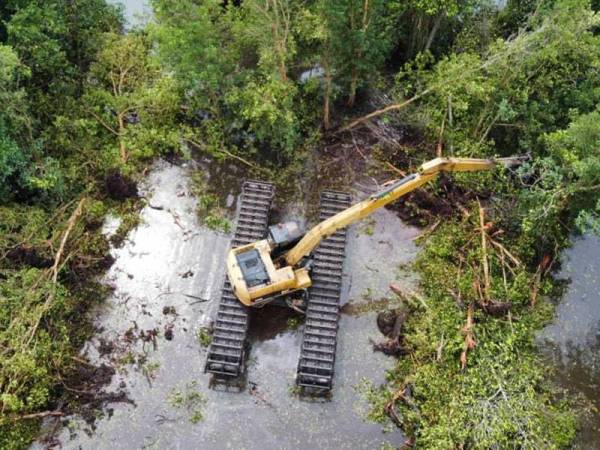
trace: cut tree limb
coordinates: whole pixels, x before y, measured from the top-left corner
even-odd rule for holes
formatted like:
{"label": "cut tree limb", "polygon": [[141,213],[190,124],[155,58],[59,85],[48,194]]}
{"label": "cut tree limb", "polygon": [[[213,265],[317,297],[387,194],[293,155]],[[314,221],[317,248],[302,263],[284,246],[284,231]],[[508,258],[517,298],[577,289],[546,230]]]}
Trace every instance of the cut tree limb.
{"label": "cut tree limb", "polygon": [[517,258],[508,251],[503,245],[491,238],[489,238],[490,242],[499,249],[501,250],[501,252],[505,254],[515,265],[517,267],[521,266],[522,264],[518,258]]}
{"label": "cut tree limb", "polygon": [[405,291],[403,288],[396,284],[390,284],[389,289],[397,295],[403,298],[408,299],[414,299],[418,300],[425,309],[428,309],[428,306],[422,296],[412,291]]}
{"label": "cut tree limb", "polygon": [[[250,167],[259,171],[266,172],[266,170],[257,165],[252,163],[245,159],[226,150],[222,148],[217,151],[237,160]],[[204,145],[198,142],[188,138],[185,138],[185,142],[186,141],[200,148],[204,148]]]}
{"label": "cut tree limb", "polygon": [[442,360],[443,350],[443,348],[445,344],[444,338],[444,334],[442,332],[442,334],[439,345],[436,352],[436,361],[438,361],[438,362]]}
{"label": "cut tree limb", "polygon": [[406,388],[407,387],[403,386],[395,392],[389,402],[385,405],[384,410],[388,415],[397,425],[401,427],[402,423],[396,411],[395,407],[395,403],[400,399],[407,402],[406,392]]}
{"label": "cut tree limb", "polygon": [[56,417],[60,417],[64,416],[64,413],[60,411],[45,411],[43,412],[35,413],[14,417],[13,416],[12,421],[28,420],[33,419],[37,419],[52,416]]}
{"label": "cut tree limb", "polygon": [[424,96],[430,93],[435,87],[425,89],[425,90],[405,101],[400,103],[396,103],[375,111],[366,115],[356,119],[340,129],[339,132],[344,132],[349,130],[362,123],[371,119],[379,116],[388,112],[401,109],[405,107]]}
{"label": "cut tree limb", "polygon": [[480,228],[481,238],[482,258],[482,262],[484,277],[484,298],[486,302],[490,302],[490,278],[488,258],[487,251],[487,240],[485,224],[485,213],[478,199],[479,214]]}
{"label": "cut tree limb", "polygon": [[530,305],[531,307],[535,307],[537,301],[541,279],[542,271],[542,264],[540,264],[537,269],[534,277],[531,296]]}
{"label": "cut tree limb", "polygon": [[389,162],[386,162],[386,165],[393,171],[403,177],[406,177],[407,174],[406,173]]}
{"label": "cut tree limb", "polygon": [[72,214],[68,220],[66,232],[63,235],[59,248],[55,256],[54,261],[52,268],[53,275],[52,280],[55,285],[57,281],[58,269],[65,246],[69,236],[73,229],[79,216],[80,216],[83,210],[83,206],[86,200],[86,197],[82,197],[77,206]]}
{"label": "cut tree limb", "polygon": [[417,236],[411,239],[411,240],[415,241],[428,236],[438,227],[441,222],[441,219],[438,219],[437,221]]}
{"label": "cut tree limb", "polygon": [[[82,197],[68,220],[66,229],[61,240],[61,243],[54,259],[54,264],[50,270],[52,273],[52,281],[55,286],[56,284],[60,265],[63,252],[69,236],[83,210],[83,206],[86,200],[86,197]],[[29,332],[26,345],[29,346],[35,335],[44,314],[48,309],[54,298],[55,290],[51,290],[47,296],[40,312]]]}

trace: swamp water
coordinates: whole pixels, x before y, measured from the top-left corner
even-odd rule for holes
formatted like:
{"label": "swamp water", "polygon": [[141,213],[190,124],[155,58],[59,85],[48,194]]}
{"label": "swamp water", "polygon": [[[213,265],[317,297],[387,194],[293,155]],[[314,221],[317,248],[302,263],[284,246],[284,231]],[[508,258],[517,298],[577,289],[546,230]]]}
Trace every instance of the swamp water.
{"label": "swamp water", "polygon": [[[105,282],[113,287],[114,292],[92,316],[99,331],[82,350],[95,364],[105,363],[117,368],[107,391],[123,391],[131,402],[110,403],[99,413],[97,419],[89,424],[77,416],[70,417],[56,435],[65,449],[210,449],[233,448],[256,449],[377,449],[387,442],[397,446],[403,442],[402,433],[394,427],[384,433],[381,425],[367,422],[368,403],[359,388],[366,379],[376,386],[384,382],[385,371],[394,364],[394,359],[373,351],[370,341],[383,339],[376,326],[376,311],[367,309],[360,314],[341,314],[334,387],[331,400],[318,402],[302,400],[292,393],[302,334],[302,320],[276,307],[266,307],[251,322],[251,348],[248,364],[246,389],[239,393],[217,391],[209,387],[209,376],[203,373],[206,351],[198,338],[200,328],[207,325],[215,313],[224,276],[224,259],[231,236],[208,229],[197,220],[196,201],[188,184],[192,168],[159,160],[141,188],[149,203],[141,212],[142,223],[128,235],[123,247],[111,250],[116,261],[105,276]],[[363,305],[367,302],[393,297],[388,288],[389,282],[414,283],[409,274],[402,274],[397,268],[413,260],[417,250],[412,240],[420,231],[402,223],[393,212],[384,209],[349,229],[341,304]],[[207,168],[208,184],[218,192],[233,218],[244,174],[242,169],[228,166],[218,170]],[[288,201],[275,212],[282,219],[297,218],[300,211],[309,210],[320,189],[328,187],[329,176],[323,174],[315,183],[315,192],[300,189],[302,198]],[[362,198],[376,187],[370,179],[352,185],[356,198]],[[108,219],[104,230],[108,233],[118,224]],[[43,448],[43,444],[35,443],[33,449]]]}

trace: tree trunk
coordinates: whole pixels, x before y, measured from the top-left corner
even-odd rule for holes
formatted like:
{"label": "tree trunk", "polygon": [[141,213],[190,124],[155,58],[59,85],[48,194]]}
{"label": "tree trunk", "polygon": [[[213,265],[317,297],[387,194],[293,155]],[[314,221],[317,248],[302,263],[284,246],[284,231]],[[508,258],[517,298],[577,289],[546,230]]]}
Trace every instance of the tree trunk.
{"label": "tree trunk", "polygon": [[126,147],[123,138],[124,128],[125,130],[124,122],[123,113],[119,113],[117,116],[119,129],[119,135],[118,137],[119,141],[120,157],[122,162],[126,164],[128,157]]}
{"label": "tree trunk", "polygon": [[438,13],[436,17],[432,28],[429,34],[424,50],[427,51],[429,50],[434,40],[443,18],[442,12]]}
{"label": "tree trunk", "polygon": [[354,105],[356,97],[356,92],[358,80],[358,72],[356,68],[355,67],[352,71],[352,73],[350,87],[348,102],[347,103],[348,107],[352,108]]}
{"label": "tree trunk", "polygon": [[279,67],[280,77],[283,82],[287,82],[287,71],[285,63],[283,59],[284,58],[280,58],[280,63]]}
{"label": "tree trunk", "polygon": [[407,53],[409,58],[413,57],[417,54],[420,47],[421,38],[422,30],[422,15],[418,12],[413,12],[411,19],[412,25],[411,30],[408,41]]}
{"label": "tree trunk", "polygon": [[323,106],[323,126],[325,130],[329,130],[331,126],[330,119],[330,102],[332,86],[332,78],[331,69],[329,61],[329,53],[323,58],[323,65],[325,73],[325,88]]}

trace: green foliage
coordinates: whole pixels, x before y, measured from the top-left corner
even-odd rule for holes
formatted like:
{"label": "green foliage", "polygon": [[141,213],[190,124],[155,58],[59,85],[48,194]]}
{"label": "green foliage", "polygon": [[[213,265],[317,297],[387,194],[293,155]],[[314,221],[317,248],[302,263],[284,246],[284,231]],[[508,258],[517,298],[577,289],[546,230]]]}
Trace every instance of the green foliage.
{"label": "green foliage", "polygon": [[0,402],[2,413],[0,417],[0,447],[20,449],[27,446],[38,424],[37,420],[26,420],[14,422],[13,418],[49,409],[56,397],[58,380],[64,379],[73,368],[71,356],[77,354],[85,328],[85,318],[82,312],[91,304],[88,289],[99,299],[103,294],[102,290],[90,280],[86,286],[71,283],[73,279],[92,279],[94,274],[106,266],[101,262],[109,248],[101,233],[90,233],[89,229],[94,226],[105,208],[94,202],[90,211],[84,210],[72,229],[64,250],[70,261],[61,260],[55,282],[52,267],[56,252],[67,227],[66,223],[74,208],[71,202],[50,212],[38,206],[27,206],[15,204],[0,207],[0,276],[2,280],[0,287]]}
{"label": "green foliage", "polygon": [[253,52],[257,57],[257,68],[268,77],[277,76],[281,82],[287,81],[289,68],[288,64],[293,60],[296,50],[296,44],[293,29],[296,14],[300,8],[300,3],[293,0],[248,0],[243,2],[239,14],[233,23],[233,29],[238,41],[238,45],[242,46],[244,52]]}
{"label": "green foliage", "polygon": [[389,422],[389,418],[385,411],[385,406],[391,399],[391,393],[383,386],[375,387],[371,381],[365,378],[362,378],[357,386],[355,386],[355,390],[364,398],[365,398],[371,407],[367,415],[367,419],[373,422],[381,424],[385,424]]}
{"label": "green foliage", "polygon": [[[252,150],[255,143],[268,150],[292,152],[297,141],[299,129],[296,113],[297,89],[288,77],[288,64],[294,55],[292,2],[281,0],[271,2],[247,1],[239,8],[223,8],[219,2],[174,2],[170,0],[154,1],[158,23],[151,29],[158,42],[160,59],[175,72],[175,76],[190,108],[191,117],[200,108],[210,111],[211,116],[199,130],[201,140],[211,141],[216,134],[232,145]],[[236,142],[235,135],[242,135],[243,142]]]}
{"label": "green foliage", "polygon": [[41,199],[46,199],[50,197],[60,197],[64,190],[63,174],[56,160],[50,157],[41,158],[38,151],[32,151],[18,147],[15,141],[9,137],[0,120],[0,204],[15,198],[27,198],[37,196]]}
{"label": "green foliage", "polygon": [[191,184],[191,189],[194,195],[197,197],[198,205],[197,209],[198,215],[202,221],[208,228],[221,231],[227,233],[231,232],[231,223],[227,218],[223,209],[221,208],[218,196],[207,191],[208,188],[203,173],[198,171],[192,175]]}
{"label": "green foliage", "polygon": [[598,230],[600,206],[600,112],[594,112],[575,117],[568,128],[544,135],[548,156],[538,159],[532,164],[522,168],[523,175],[532,181],[530,187],[519,194],[519,203],[521,212],[524,217],[522,224],[525,233],[541,238],[556,235],[557,227],[565,213],[569,215],[571,220],[575,219],[578,227],[582,230],[590,228]]}
{"label": "green foliage", "polygon": [[[598,149],[596,105],[600,99],[600,37],[593,31],[600,23],[600,14],[591,11],[589,3],[583,0],[561,0],[552,7],[546,5],[527,21],[529,29],[508,40],[498,40],[483,54],[469,52],[449,55],[429,70],[432,60],[423,54],[396,76],[398,88],[405,96],[429,88],[431,92],[411,113],[412,119],[425,126],[431,138],[443,141],[448,153],[463,155],[505,155],[526,152],[533,154],[533,162],[521,168],[520,175],[525,188],[511,193],[519,198],[513,213],[513,223],[523,227],[523,236],[537,252],[554,247],[561,234],[561,219],[565,218],[568,226],[576,218],[580,225],[594,226],[598,203],[597,190]],[[481,190],[481,182],[485,176],[457,178],[467,188]]]}
{"label": "green foliage", "polygon": [[204,327],[198,329],[196,336],[199,343],[202,347],[208,347],[212,341],[212,335],[209,329],[208,329]]}
{"label": "green foliage", "polygon": [[600,16],[589,9],[589,4],[582,0],[563,0],[545,15],[531,19],[532,31],[522,33],[510,40],[499,40],[483,55],[472,53],[453,54],[441,61],[430,71],[418,66],[415,73],[412,66],[398,77],[399,88],[406,94],[421,91],[425,86],[433,90],[425,100],[417,113],[428,126],[432,136],[439,136],[444,123],[443,139],[446,145],[465,155],[487,153],[509,154],[519,150],[543,154],[543,134],[567,127],[572,110],[588,113],[597,105],[600,94],[598,88],[600,77],[600,37],[593,33],[593,28],[600,23]]}
{"label": "green foliage", "polygon": [[74,353],[71,335],[71,318],[81,299],[75,300],[63,285],[44,280],[41,272],[36,269],[25,269],[17,271],[4,272],[5,279],[0,287],[0,338],[2,353],[0,360],[0,403],[2,407],[2,415],[0,419],[0,448],[25,448],[36,428],[36,422],[29,421],[13,423],[11,417],[44,410],[54,394],[54,388],[61,372],[68,370],[71,365],[68,355]]}
{"label": "green foliage", "polygon": [[542,2],[534,0],[508,0],[505,7],[500,10],[496,21],[498,29],[502,33],[503,37],[507,38],[512,34],[519,31],[519,29],[527,25],[530,15],[534,13],[537,8],[546,8],[552,4],[552,2]]}
{"label": "green foliage", "polygon": [[172,69],[182,88],[189,92],[188,99],[194,107],[208,108],[215,113],[219,110],[218,94],[224,90],[231,81],[236,62],[231,58],[230,49],[224,44],[223,33],[227,32],[227,16],[223,12],[221,2],[215,0],[199,2],[188,0],[153,0],[152,5],[157,24],[150,26],[150,33],[158,44],[158,55],[163,64]]}
{"label": "green foliage", "polygon": [[27,66],[33,68],[34,79],[37,83],[48,82],[54,78],[58,79],[74,74],[67,58],[66,51],[61,42],[61,38],[67,34],[68,30],[67,25],[60,13],[57,2],[50,2],[45,6],[36,1],[31,1],[24,7],[19,9],[12,17],[8,24],[9,42],[15,49]]}
{"label": "green foliage", "polygon": [[169,396],[168,401],[174,408],[185,410],[188,415],[188,419],[192,424],[196,424],[203,420],[204,416],[202,410],[207,401],[204,395],[198,391],[198,383],[195,381],[191,381],[185,385],[184,389],[174,389]]}
{"label": "green foliage", "polygon": [[248,129],[255,135],[257,139],[275,148],[279,148],[287,152],[292,152],[297,141],[298,134],[297,123],[297,118],[294,112],[294,104],[295,87],[275,77],[269,77],[262,82],[250,81],[240,89],[232,90],[227,99],[229,104],[234,106],[248,123]]}
{"label": "green foliage", "polygon": [[[119,9],[108,4],[103,0],[83,0],[75,2],[66,2],[59,0],[27,0],[22,2],[15,2],[14,11],[7,23],[8,42],[15,50],[24,64],[31,69],[32,76],[27,84],[30,90],[30,94],[37,104],[33,111],[35,116],[47,120],[53,111],[63,111],[66,96],[77,95],[90,63],[101,45],[101,32],[120,29],[122,18]],[[58,103],[52,100],[60,97]]]}
{"label": "green foliage", "polygon": [[353,105],[356,92],[375,76],[391,49],[393,36],[392,29],[392,16],[384,1],[343,0],[345,1],[324,1],[320,10],[324,17],[328,43],[331,47],[333,71],[337,81],[346,87],[349,97],[349,106]]}
{"label": "green foliage", "polygon": [[[130,33],[124,36],[113,33],[109,33],[104,36],[104,44],[90,70],[92,82],[82,98],[85,112],[93,119],[97,133],[104,133],[107,142],[111,136],[115,144],[105,150],[108,154],[120,158],[112,164],[141,161],[147,160],[157,154],[165,154],[179,147],[179,140],[174,121],[179,99],[173,80],[167,76],[163,76],[159,68],[149,57],[151,42],[143,33]],[[89,121],[81,121],[79,125],[87,128],[91,125]]]}
{"label": "green foliage", "polygon": [[[42,314],[57,316],[66,314],[69,307],[67,292],[62,285],[55,285],[48,281],[39,282],[40,274],[38,270],[30,269],[10,274],[0,289],[0,297],[2,301],[2,314],[0,318],[1,340],[3,347],[0,379],[1,401],[5,413],[28,411],[34,411],[44,406],[48,401],[51,387],[54,382],[53,361],[48,359],[49,354],[64,353],[69,344],[68,332],[64,326],[50,330],[42,328],[35,332]],[[36,346],[23,345],[35,336],[31,333],[35,333]],[[49,305],[45,300],[52,295],[52,300]]]}
{"label": "green foliage", "polygon": [[119,213],[118,215],[121,221],[116,231],[110,238],[111,244],[116,247],[121,247],[125,241],[130,232],[136,228],[140,224],[141,220],[139,213],[141,202],[136,199],[130,199],[119,206]]}
{"label": "green foliage", "polygon": [[[493,316],[476,309],[472,331],[476,345],[465,354],[466,369],[462,370],[460,360],[465,344],[467,305],[479,301],[481,295],[475,287],[482,282],[481,247],[475,212],[469,221],[445,223],[427,242],[416,264],[419,273],[427,307],[421,306],[410,314],[406,324],[405,343],[412,350],[410,358],[402,359],[389,375],[390,381],[397,386],[410,386],[411,392],[406,401],[398,400],[396,404],[406,431],[415,436],[419,447],[436,449],[457,448],[563,448],[571,442],[575,433],[575,420],[567,405],[559,400],[548,380],[548,369],[537,355],[534,340],[535,333],[551,316],[551,305],[539,300],[535,307],[531,308],[531,287],[536,276],[523,265],[507,261],[508,257],[496,246],[489,246],[488,253],[491,275],[490,299],[511,303],[510,315]],[[369,391],[374,407],[372,418],[382,417],[384,401],[391,394]],[[501,243],[519,256],[521,252],[516,240],[505,237]],[[502,211],[493,210],[492,220],[501,218]],[[548,292],[549,285],[546,281],[540,286],[541,292]]]}
{"label": "green foliage", "polygon": [[3,124],[10,132],[10,136],[16,137],[27,131],[31,131],[31,121],[28,114],[28,104],[25,91],[21,85],[23,81],[27,80],[30,76],[30,72],[29,68],[23,65],[16,54],[11,47],[0,44],[0,103],[4,106],[0,112],[0,124]]}
{"label": "green foliage", "polygon": [[2,134],[3,129],[0,129],[0,202],[8,200],[12,193],[20,188],[24,188],[27,185],[25,172],[27,168],[28,158],[22,152],[14,141],[8,137]]}

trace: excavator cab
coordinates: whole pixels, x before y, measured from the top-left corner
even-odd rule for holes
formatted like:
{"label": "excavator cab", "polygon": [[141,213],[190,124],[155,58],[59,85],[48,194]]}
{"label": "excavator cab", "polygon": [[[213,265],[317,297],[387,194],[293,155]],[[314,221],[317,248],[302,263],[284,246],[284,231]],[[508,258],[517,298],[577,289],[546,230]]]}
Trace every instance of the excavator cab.
{"label": "excavator cab", "polygon": [[245,306],[257,306],[271,300],[273,295],[277,296],[287,294],[300,289],[304,289],[310,286],[310,279],[307,268],[300,268],[295,270],[288,266],[280,267],[281,261],[280,255],[296,243],[304,236],[305,232],[298,223],[293,221],[276,224],[268,228],[267,238],[247,245],[231,249],[227,258],[227,267],[234,294]]}

